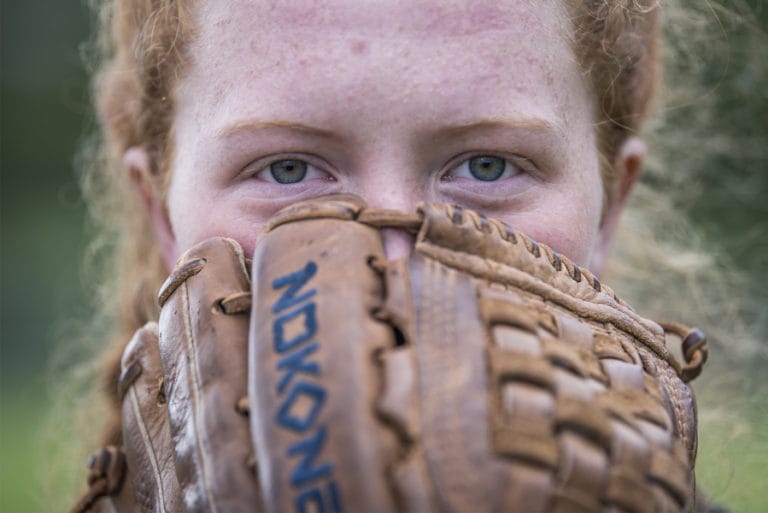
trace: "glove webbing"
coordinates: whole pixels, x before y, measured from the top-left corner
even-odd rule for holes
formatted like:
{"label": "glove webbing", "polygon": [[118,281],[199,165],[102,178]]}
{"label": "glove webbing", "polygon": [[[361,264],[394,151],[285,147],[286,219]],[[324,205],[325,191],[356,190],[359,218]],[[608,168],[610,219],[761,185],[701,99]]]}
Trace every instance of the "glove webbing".
{"label": "glove webbing", "polygon": [[[410,345],[411,329],[400,319],[401,343],[377,355],[383,389],[375,409],[401,442],[398,461],[386,471],[402,510],[497,510],[498,505],[473,502],[486,483],[477,482],[478,476],[450,470],[465,468],[468,460],[483,468],[483,480],[509,475],[502,467],[514,467],[514,479],[503,478],[508,487],[505,506],[514,505],[514,511],[547,511],[552,512],[601,511],[610,506],[633,513],[682,510],[687,500],[691,477],[688,450],[673,433],[682,431],[670,421],[663,394],[654,380],[645,378],[651,351],[637,346],[617,330],[599,331],[572,317],[555,315],[545,309],[511,302],[500,291],[480,287],[479,305],[488,342],[485,359],[488,363],[490,444],[498,460],[472,448],[449,442],[467,429],[466,419],[458,418],[442,405],[451,404],[451,395],[462,394],[462,387],[428,379],[401,379],[422,372],[429,376],[450,375],[450,371],[466,364],[467,354],[458,349],[463,343],[456,338],[452,307],[432,308],[431,297],[445,297],[457,272],[437,264],[427,266],[420,281],[424,298],[416,335],[419,346]],[[436,472],[443,483],[437,505],[429,503],[429,481],[424,477]],[[385,303],[375,317],[386,322],[398,317]],[[423,419],[414,412],[413,398],[422,396]],[[442,443],[454,449],[447,456],[438,449]],[[466,397],[468,401],[484,401],[483,397]]]}

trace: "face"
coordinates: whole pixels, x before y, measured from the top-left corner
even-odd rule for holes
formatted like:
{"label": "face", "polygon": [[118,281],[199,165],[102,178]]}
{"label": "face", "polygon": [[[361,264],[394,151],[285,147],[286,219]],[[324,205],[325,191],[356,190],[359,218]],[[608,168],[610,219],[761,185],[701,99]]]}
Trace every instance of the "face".
{"label": "face", "polygon": [[162,220],[154,219],[156,232],[166,241],[165,254],[169,267],[185,249],[211,236],[224,235],[238,240],[249,255],[265,221],[277,210],[297,200],[341,191],[361,195],[371,206],[412,211],[419,201],[451,202],[497,217],[585,266],[604,237],[603,198],[595,136],[594,99],[579,70],[568,38],[572,29],[561,2],[532,0],[415,2],[346,0],[262,2],[234,0],[227,2],[203,2],[197,17],[199,32],[189,51],[192,60],[178,87],[170,186]]}

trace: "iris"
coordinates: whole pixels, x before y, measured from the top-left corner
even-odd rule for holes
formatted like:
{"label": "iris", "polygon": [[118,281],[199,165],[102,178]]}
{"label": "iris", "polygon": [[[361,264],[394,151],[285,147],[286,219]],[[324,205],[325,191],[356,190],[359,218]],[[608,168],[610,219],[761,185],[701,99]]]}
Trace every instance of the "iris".
{"label": "iris", "polygon": [[284,184],[293,184],[301,181],[306,177],[308,167],[307,163],[300,160],[282,160],[272,163],[270,166],[270,173],[277,183]]}
{"label": "iris", "polygon": [[473,177],[482,181],[494,181],[499,179],[503,174],[506,168],[506,161],[501,158],[493,156],[479,156],[470,159],[468,163],[469,169]]}

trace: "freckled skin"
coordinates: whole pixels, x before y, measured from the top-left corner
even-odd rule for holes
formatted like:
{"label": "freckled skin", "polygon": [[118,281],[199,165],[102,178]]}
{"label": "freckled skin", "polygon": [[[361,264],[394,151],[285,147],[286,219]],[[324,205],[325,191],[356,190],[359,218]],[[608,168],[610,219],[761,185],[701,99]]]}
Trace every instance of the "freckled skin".
{"label": "freckled skin", "polygon": [[353,54],[358,55],[362,55],[366,53],[368,45],[366,41],[360,40],[361,41],[356,41],[352,43],[351,49]]}
{"label": "freckled skin", "polygon": [[[171,184],[168,193],[169,234],[174,256],[207,237],[221,235],[236,238],[250,254],[263,223],[279,208],[303,198],[339,191],[357,193],[374,206],[410,210],[421,200],[457,203],[499,218],[587,266],[601,236],[602,191],[594,129],[594,101],[578,69],[568,39],[571,27],[560,2],[515,0],[425,2],[330,0],[311,3],[292,0],[270,4],[249,0],[203,3],[196,17],[200,32],[189,50],[193,59],[179,85]],[[516,165],[514,175],[484,183],[458,171],[467,159],[477,155],[497,155]],[[312,176],[297,184],[281,185],[266,180],[270,162],[288,157],[309,162]]]}

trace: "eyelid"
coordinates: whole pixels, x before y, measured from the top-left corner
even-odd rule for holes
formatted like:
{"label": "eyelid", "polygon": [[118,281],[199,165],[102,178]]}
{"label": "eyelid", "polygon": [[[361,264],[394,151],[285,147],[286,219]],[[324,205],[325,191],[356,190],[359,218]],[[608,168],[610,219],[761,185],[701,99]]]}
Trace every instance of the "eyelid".
{"label": "eyelid", "polygon": [[288,152],[267,155],[252,161],[244,167],[242,172],[240,173],[243,178],[251,178],[268,169],[272,164],[286,160],[296,160],[304,162],[311,166],[328,175],[328,177],[336,179],[336,172],[330,170],[334,168],[325,160],[317,156],[299,152]]}
{"label": "eyelid", "polygon": [[540,170],[532,160],[520,154],[492,150],[484,151],[480,150],[460,154],[452,159],[445,165],[443,170],[440,174],[441,179],[453,171],[473,158],[487,156],[501,158],[517,167],[522,171],[530,175],[537,176],[541,174]]}

